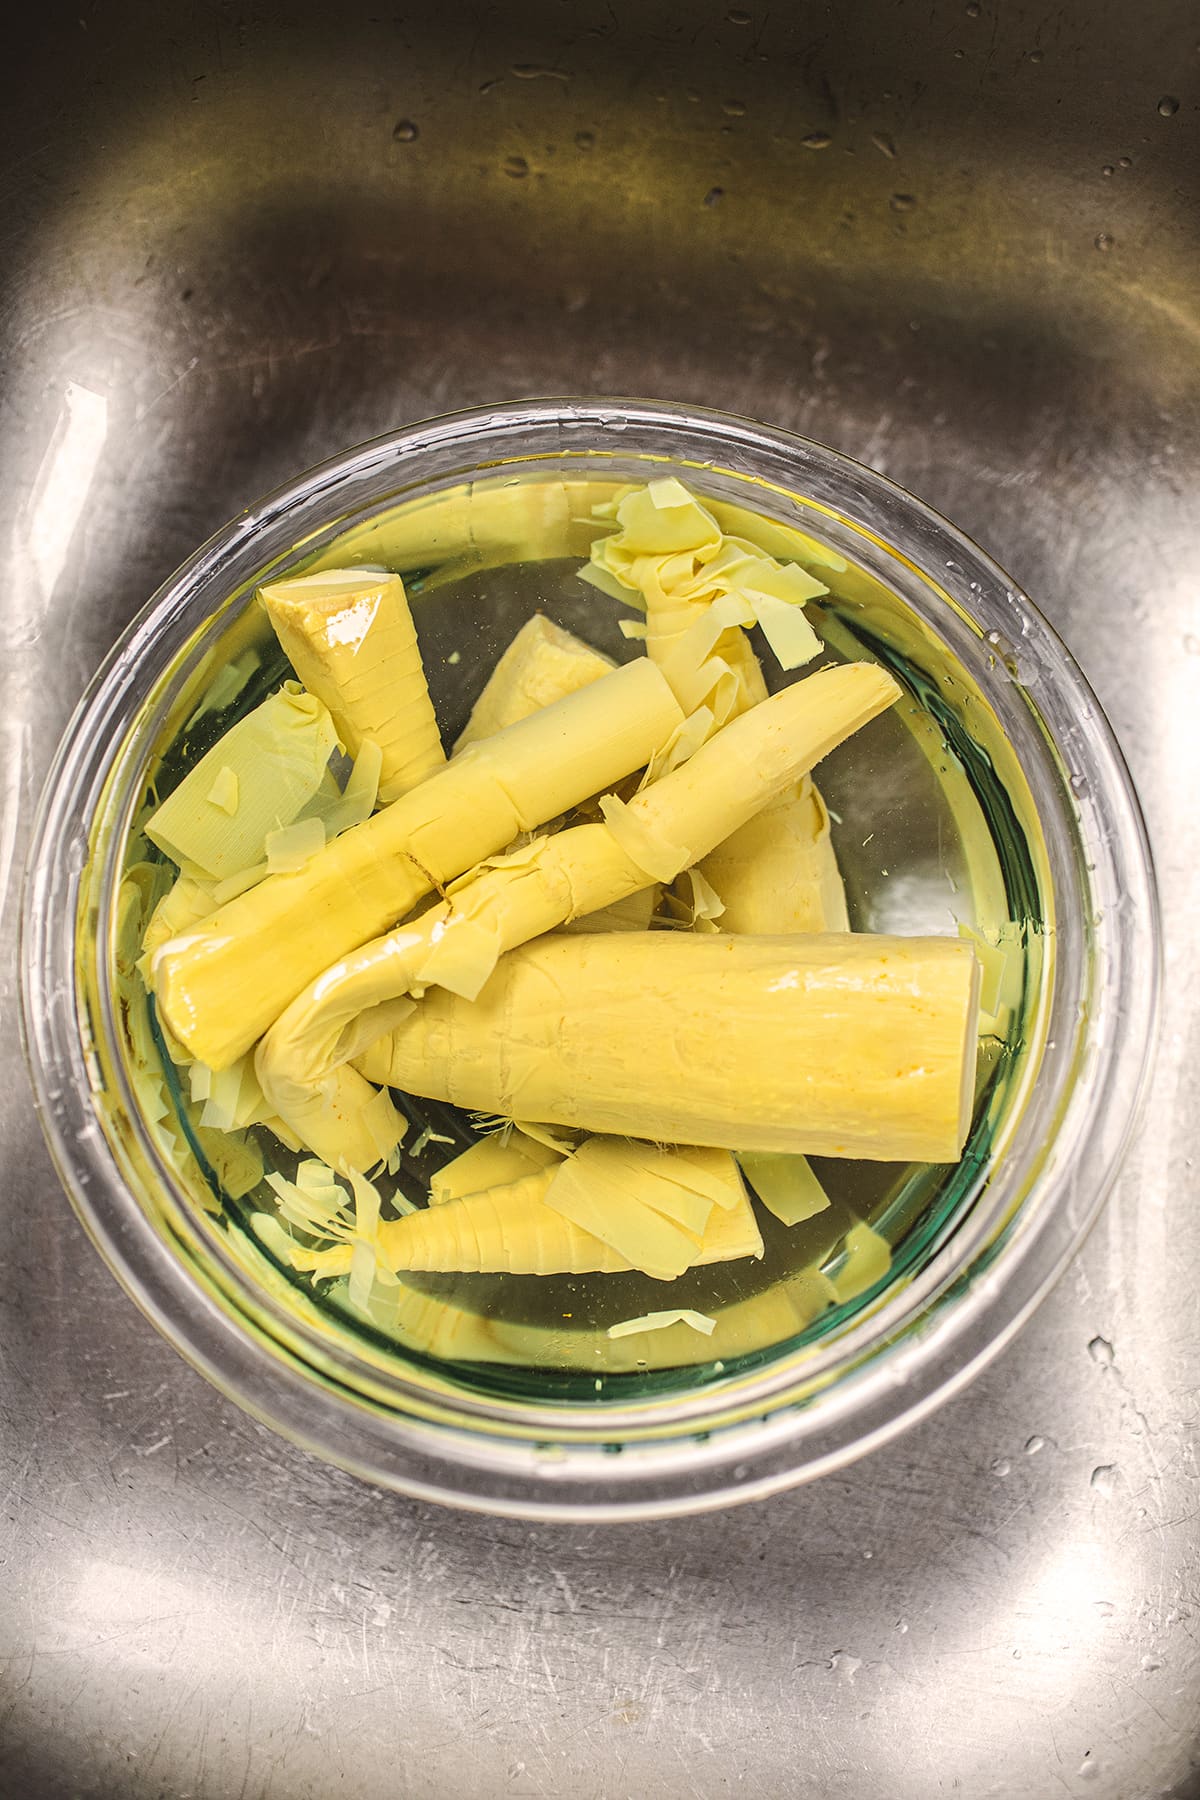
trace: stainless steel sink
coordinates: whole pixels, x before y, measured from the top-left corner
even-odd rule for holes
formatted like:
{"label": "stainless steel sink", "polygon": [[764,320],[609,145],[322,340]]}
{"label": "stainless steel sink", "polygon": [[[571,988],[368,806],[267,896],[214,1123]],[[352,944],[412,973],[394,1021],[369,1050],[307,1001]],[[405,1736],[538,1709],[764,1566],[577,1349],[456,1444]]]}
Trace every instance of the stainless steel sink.
{"label": "stainless steel sink", "polygon": [[554,0],[525,5],[149,5],[61,6],[50,0],[10,28],[0,139],[0,463],[8,548],[2,688],[5,1019],[14,1019],[16,881],[36,790],[70,708],[124,622],[198,540],[266,488],[346,444],[423,414],[530,393],[642,394],[711,404],[802,430],[885,470],[970,531],[1027,587],[1074,648],[1123,737],[1155,839],[1169,940],[1164,1041],[1149,1122],[1102,1222],[1047,1306],[981,1381],[895,1445],[819,1486],[727,1516],[614,1530],[532,1527],[445,1513],[364,1488],[267,1435],[174,1358],[102,1269],[57,1188],[11,1041],[0,1096],[0,1486],[7,1603],[0,1608],[0,1790],[14,1795],[475,1797],[763,1794],[833,1800],[1200,1794],[1200,1471],[1197,1467],[1200,1084],[1194,920],[1200,909],[1194,771],[1200,740],[1200,289],[1200,23],[1183,0],[786,5]]}

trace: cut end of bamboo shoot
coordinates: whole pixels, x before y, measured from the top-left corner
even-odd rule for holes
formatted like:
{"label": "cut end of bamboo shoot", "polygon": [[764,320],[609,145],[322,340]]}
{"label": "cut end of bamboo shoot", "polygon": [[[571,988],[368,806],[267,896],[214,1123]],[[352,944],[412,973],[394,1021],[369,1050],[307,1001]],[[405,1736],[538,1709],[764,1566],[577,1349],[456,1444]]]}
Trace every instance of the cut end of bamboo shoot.
{"label": "cut end of bamboo shoot", "polygon": [[473,708],[467,724],[454,745],[455,754],[480,738],[485,738],[600,678],[615,666],[610,659],[541,614],[536,614],[522,626],[496,665]]}
{"label": "cut end of bamboo shoot", "polygon": [[356,757],[365,739],[377,742],[382,753],[379,793],[385,802],[398,798],[443,765],[445,758],[404,586],[400,576],[347,569],[324,571],[261,587],[259,593],[281,646],[304,686],[327,706],[348,751]]}

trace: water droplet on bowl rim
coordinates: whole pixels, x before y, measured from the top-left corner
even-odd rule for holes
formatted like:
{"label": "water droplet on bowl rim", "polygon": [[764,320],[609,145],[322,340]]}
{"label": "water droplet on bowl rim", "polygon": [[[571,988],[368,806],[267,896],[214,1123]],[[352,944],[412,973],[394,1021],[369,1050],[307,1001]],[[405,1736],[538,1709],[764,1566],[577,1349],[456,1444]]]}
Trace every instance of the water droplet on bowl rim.
{"label": "water droplet on bowl rim", "polygon": [[408,119],[401,119],[395,125],[392,132],[393,140],[400,143],[411,143],[419,137],[419,128],[416,123]]}
{"label": "water droplet on bowl rim", "polygon": [[529,164],[524,156],[514,155],[507,158],[502,166],[505,174],[513,179],[523,179],[529,174]]}
{"label": "water droplet on bowl rim", "polygon": [[908,213],[917,207],[917,200],[914,195],[907,193],[894,193],[891,197],[889,204],[892,211],[898,213]]}
{"label": "water droplet on bowl rim", "polygon": [[827,132],[818,130],[807,134],[801,141],[803,147],[814,151],[826,148],[832,143],[832,136]]}
{"label": "water droplet on bowl rim", "polygon": [[1164,118],[1172,117],[1179,112],[1180,104],[1178,99],[1171,95],[1165,95],[1157,102],[1157,113]]}

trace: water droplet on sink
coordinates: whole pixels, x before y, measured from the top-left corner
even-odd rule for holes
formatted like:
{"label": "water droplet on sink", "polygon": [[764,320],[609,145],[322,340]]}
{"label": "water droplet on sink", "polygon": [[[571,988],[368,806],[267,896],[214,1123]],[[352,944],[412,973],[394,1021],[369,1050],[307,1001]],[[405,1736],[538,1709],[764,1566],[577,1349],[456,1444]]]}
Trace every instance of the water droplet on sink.
{"label": "water droplet on sink", "polygon": [[891,197],[889,204],[892,211],[898,213],[906,213],[912,211],[917,205],[916,197],[907,193],[894,193]]}
{"label": "water droplet on sink", "polygon": [[1115,1352],[1112,1343],[1101,1335],[1096,1335],[1089,1342],[1087,1347],[1089,1355],[1094,1362],[1105,1367],[1111,1367],[1115,1360]]}
{"label": "water droplet on sink", "polygon": [[1104,164],[1101,171],[1103,176],[1110,177],[1115,173],[1114,165],[1110,164]]}
{"label": "water droplet on sink", "polygon": [[1090,1488],[1106,1499],[1110,1499],[1115,1491],[1116,1481],[1116,1470],[1114,1465],[1100,1465],[1093,1469],[1090,1479]]}
{"label": "water droplet on sink", "polygon": [[1027,1439],[1024,1446],[1025,1453],[1030,1456],[1035,1455],[1045,1448],[1046,1440],[1042,1435],[1034,1434]]}
{"label": "water droplet on sink", "polygon": [[815,131],[805,136],[801,141],[804,147],[813,150],[819,150],[829,147],[833,140],[829,133],[822,131]]}
{"label": "water droplet on sink", "polygon": [[979,0],[969,0],[965,7],[965,12],[967,17],[974,19],[979,17],[982,9]]}
{"label": "water droplet on sink", "polygon": [[733,99],[723,102],[722,110],[728,117],[743,117],[747,111],[745,103],[740,100]]}
{"label": "water droplet on sink", "polygon": [[726,18],[729,23],[739,26],[748,26],[751,22],[751,14],[743,8],[734,8],[727,11]]}
{"label": "water droplet on sink", "polygon": [[1161,1669],[1164,1665],[1161,1657],[1154,1653],[1148,1653],[1142,1656],[1140,1664],[1142,1671],[1149,1673]]}
{"label": "water droplet on sink", "polygon": [[1089,1750],[1085,1754],[1077,1772],[1079,1777],[1083,1779],[1094,1779],[1098,1772],[1098,1765]]}
{"label": "water droplet on sink", "polygon": [[595,137],[591,131],[581,130],[575,134],[574,142],[579,150],[588,151],[594,147]]}
{"label": "water droplet on sink", "polygon": [[1128,156],[1121,156],[1118,160],[1118,166],[1123,169],[1130,169],[1133,165],[1133,160]]}
{"label": "water droplet on sink", "polygon": [[717,206],[724,199],[724,190],[720,187],[712,187],[705,196],[703,203],[705,207],[711,208]]}
{"label": "water droplet on sink", "polygon": [[529,166],[527,160],[523,156],[515,155],[507,158],[502,166],[504,173],[513,179],[523,179],[529,174]]}
{"label": "water droplet on sink", "polygon": [[897,154],[895,143],[888,134],[880,132],[872,134],[872,142],[879,151],[888,158],[894,159]]}
{"label": "water droplet on sink", "polygon": [[1094,246],[1097,251],[1107,252],[1114,246],[1115,240],[1113,236],[1106,232],[1099,232],[1094,239]]}
{"label": "water droplet on sink", "polygon": [[1007,1477],[1011,1470],[1011,1465],[1008,1459],[1002,1457],[994,1460],[990,1466],[990,1472],[996,1477],[1001,1479]]}
{"label": "water droplet on sink", "polygon": [[402,119],[394,126],[392,134],[394,141],[401,143],[411,143],[419,137],[419,128],[412,120]]}
{"label": "water droplet on sink", "polygon": [[1039,48],[1035,48],[1029,52],[1029,61],[1034,64],[1041,64],[1044,59],[1044,51]]}
{"label": "water droplet on sink", "polygon": [[1172,117],[1179,112],[1180,102],[1175,96],[1165,95],[1158,101],[1157,109],[1158,114],[1166,119]]}

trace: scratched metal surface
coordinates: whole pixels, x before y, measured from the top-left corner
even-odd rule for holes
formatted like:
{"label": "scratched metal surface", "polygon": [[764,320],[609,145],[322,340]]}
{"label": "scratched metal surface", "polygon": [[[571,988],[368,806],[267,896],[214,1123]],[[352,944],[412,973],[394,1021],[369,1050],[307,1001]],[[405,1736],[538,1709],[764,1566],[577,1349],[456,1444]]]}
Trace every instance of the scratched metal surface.
{"label": "scratched metal surface", "polygon": [[817,1487],[723,1517],[610,1530],[524,1526],[453,1515],[374,1492],[294,1451],[237,1413],[164,1347],[101,1267],[56,1185],[6,1031],[0,1214],[0,1791],[16,1796],[379,1797],[797,1795],[832,1800],[1185,1796],[1200,1793],[1198,1135],[1196,726],[1200,697],[1196,18],[1187,3],[793,5],[780,9],[589,0],[467,7],[179,6],[47,2],[8,41],[0,187],[3,517],[4,1021],[14,1020],[14,887],[34,794],[72,702],[122,624],[182,555],[251,496],[344,443],[453,405],[548,391],[630,392],[714,403],[803,430],[876,464],[946,511],[1019,576],[1076,648],[1126,744],[1157,846],[1169,941],[1165,1041],[1148,1128],[1101,1223],[1042,1313],[973,1389],[890,1449]]}

